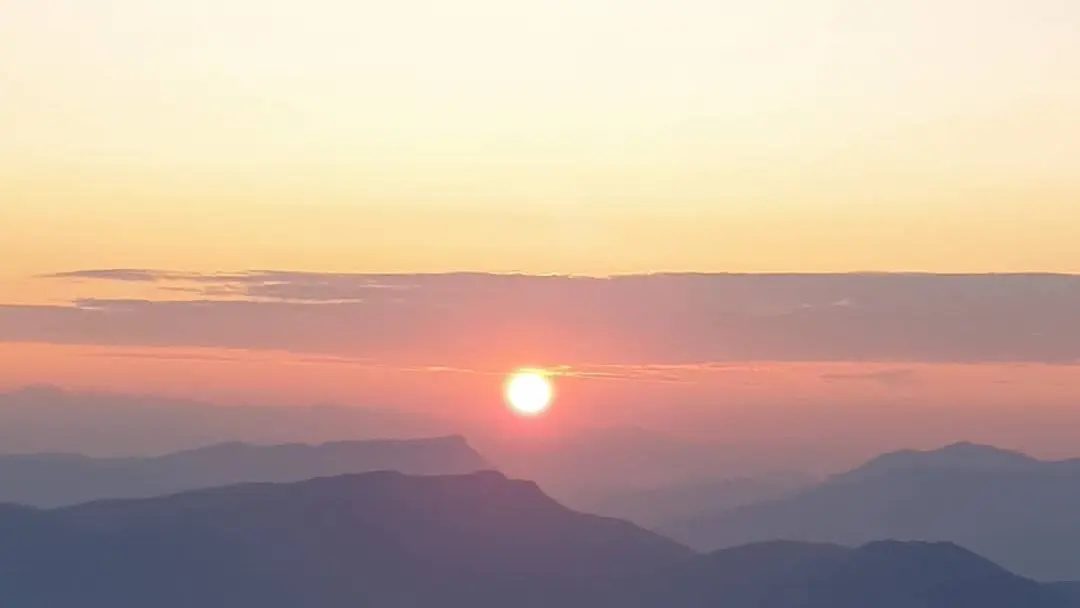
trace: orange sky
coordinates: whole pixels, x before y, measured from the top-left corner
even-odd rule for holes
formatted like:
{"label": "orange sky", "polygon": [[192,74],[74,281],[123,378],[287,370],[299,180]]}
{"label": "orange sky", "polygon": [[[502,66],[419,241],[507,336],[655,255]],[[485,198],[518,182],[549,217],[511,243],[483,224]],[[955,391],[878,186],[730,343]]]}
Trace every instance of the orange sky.
{"label": "orange sky", "polygon": [[[962,437],[1021,447],[1046,456],[1070,455],[1068,436],[1074,432],[1075,397],[1080,393],[1080,370],[1073,366],[1019,365],[923,365],[749,362],[705,369],[670,368],[668,380],[621,380],[579,377],[579,371],[568,370],[555,378],[559,396],[548,423],[582,426],[637,425],[723,441],[743,442],[754,437],[783,445],[820,441],[881,442],[892,433],[893,441],[932,445]],[[345,359],[315,362],[287,353],[260,353],[220,349],[149,349],[0,344],[0,391],[30,382],[57,383],[76,390],[111,391],[122,385],[135,392],[236,404],[355,403],[392,406],[444,417],[459,424],[489,426],[500,417],[500,371],[390,369]],[[1052,420],[1068,423],[1055,434]]]}
{"label": "orange sky", "polygon": [[[501,397],[498,390],[509,368],[460,369],[429,367],[392,367],[344,357],[320,357],[276,351],[261,352],[231,349],[104,347],[12,343],[0,345],[0,391],[30,384],[58,383],[75,389],[107,392],[130,382],[138,391],[194,399],[209,398],[237,404],[287,404],[301,402],[374,402],[432,411],[440,406],[433,402],[465,400],[481,411]],[[710,365],[663,366],[664,377],[607,378],[594,375],[618,369],[606,366],[573,368],[552,372],[563,399],[588,401],[600,394],[614,394],[634,402],[626,412],[616,404],[588,403],[592,411],[578,412],[582,419],[598,423],[610,415],[624,422],[638,419],[638,413],[649,409],[649,400],[682,402],[690,406],[732,406],[789,403],[798,407],[892,401],[934,408],[975,401],[989,406],[1016,405],[1024,398],[1030,406],[1073,406],[1080,391],[1080,371],[1076,366],[1001,364],[909,364],[832,362],[810,363],[750,362]],[[653,415],[667,406],[655,404]]]}
{"label": "orange sky", "polygon": [[651,210],[611,207],[560,210],[538,207],[476,207],[373,206],[319,203],[301,204],[184,202],[177,193],[111,198],[107,187],[103,193],[80,191],[60,203],[33,196],[16,200],[31,201],[0,209],[7,230],[0,244],[0,255],[7,260],[0,274],[0,300],[30,303],[72,294],[57,285],[28,280],[32,275],[76,269],[139,267],[212,271],[252,268],[376,272],[475,270],[602,274],[661,270],[799,272],[868,270],[1080,272],[1080,249],[1074,246],[1075,231],[1080,225],[1080,205],[1031,204],[1006,200],[936,207],[925,205],[831,209],[780,207],[742,210],[721,204],[699,210],[660,207]]}

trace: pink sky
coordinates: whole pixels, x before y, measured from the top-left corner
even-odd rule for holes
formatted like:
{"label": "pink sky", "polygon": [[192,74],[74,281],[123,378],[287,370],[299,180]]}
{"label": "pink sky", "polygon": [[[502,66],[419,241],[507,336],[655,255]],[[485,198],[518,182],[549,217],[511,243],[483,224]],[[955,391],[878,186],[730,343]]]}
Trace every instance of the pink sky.
{"label": "pink sky", "polygon": [[62,283],[82,297],[98,285],[137,284],[154,297],[141,300],[80,298],[68,304],[0,307],[0,388],[47,382],[81,390],[169,395],[232,404],[309,404],[323,402],[383,406],[430,413],[463,425],[500,425],[508,419],[500,395],[505,375],[520,367],[541,366],[553,372],[558,393],[554,410],[539,423],[548,427],[635,425],[728,441],[831,442],[906,438],[911,443],[983,438],[1046,453],[1071,450],[1070,434],[1080,429],[1069,417],[1080,412],[1080,369],[1075,310],[1080,298],[1080,278],[1048,275],[662,275],[590,279],[469,274],[387,276],[304,273],[232,273],[211,275],[139,270],[84,271],[37,281]]}

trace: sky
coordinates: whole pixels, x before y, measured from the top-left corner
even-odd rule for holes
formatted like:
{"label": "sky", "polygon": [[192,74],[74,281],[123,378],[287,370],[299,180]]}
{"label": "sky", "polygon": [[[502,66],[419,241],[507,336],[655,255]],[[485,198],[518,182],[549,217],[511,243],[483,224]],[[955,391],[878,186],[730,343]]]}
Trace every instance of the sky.
{"label": "sky", "polygon": [[383,272],[466,270],[597,273],[667,270],[786,271],[914,270],[937,271],[1080,271],[1080,251],[1072,241],[1079,219],[1080,157],[1080,9],[1071,0],[764,0],[759,2],[583,0],[491,0],[374,2],[337,0],[127,0],[26,2],[0,1],[0,116],[5,235],[0,248],[8,278],[78,268],[149,267],[206,271],[257,268]]}
{"label": "sky", "polygon": [[[1030,273],[1080,273],[1080,5],[1070,0],[762,0],[757,2],[601,0],[402,0],[393,3],[337,0],[125,0],[0,2],[0,330],[0,388],[40,381],[116,391],[172,391],[228,401],[337,399],[407,402],[480,399],[504,370],[537,362],[566,372],[568,394],[594,403],[652,398],[685,404],[813,401],[1074,403],[1077,322],[1061,302],[1076,302],[1076,280]],[[663,276],[602,283],[472,275],[424,276],[450,272],[606,277],[658,273],[816,273],[815,280]],[[937,274],[885,280],[851,272]],[[940,273],[1028,273],[978,279]]]}

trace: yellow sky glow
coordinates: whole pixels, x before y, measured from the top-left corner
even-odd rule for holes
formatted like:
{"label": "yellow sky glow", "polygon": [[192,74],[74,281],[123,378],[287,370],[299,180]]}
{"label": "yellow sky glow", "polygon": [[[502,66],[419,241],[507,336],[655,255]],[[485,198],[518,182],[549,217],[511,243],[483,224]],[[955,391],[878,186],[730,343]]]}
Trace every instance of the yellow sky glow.
{"label": "yellow sky glow", "polygon": [[0,260],[0,298],[7,302],[49,299],[54,288],[24,281],[34,273],[96,267],[149,267],[204,270],[255,268],[368,271],[480,270],[603,274],[660,270],[777,271],[891,270],[1080,272],[1080,79],[1080,7],[1068,0],[764,0],[760,2],[605,0],[404,0],[394,3],[335,0],[127,0],[20,2],[0,0]]}

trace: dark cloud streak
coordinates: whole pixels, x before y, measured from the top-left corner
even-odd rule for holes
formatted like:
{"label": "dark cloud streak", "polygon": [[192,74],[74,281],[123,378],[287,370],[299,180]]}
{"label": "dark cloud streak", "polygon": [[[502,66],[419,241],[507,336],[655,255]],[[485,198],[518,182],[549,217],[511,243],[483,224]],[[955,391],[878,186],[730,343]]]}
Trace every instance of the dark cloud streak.
{"label": "dark cloud streak", "polygon": [[912,385],[918,380],[918,374],[915,370],[907,369],[891,369],[862,373],[836,373],[823,375],[822,379],[829,381],[853,381],[877,383],[892,388]]}
{"label": "dark cloud streak", "polygon": [[207,298],[222,299],[246,298],[269,301],[327,303],[361,302],[375,289],[406,290],[415,286],[398,282],[381,282],[376,275],[255,270],[237,273],[213,273],[209,274],[138,269],[100,269],[67,272],[44,275],[44,279],[158,284],[162,291],[190,293]]}
{"label": "dark cloud streak", "polygon": [[540,365],[680,365],[753,360],[806,361],[1009,362],[1073,363],[1080,360],[1080,276],[1031,274],[991,275],[859,274],[806,275],[660,274],[601,279],[472,274],[422,275],[381,275],[259,271],[209,275],[141,270],[91,270],[53,275],[64,278],[165,283],[166,287],[196,288],[199,300],[185,301],[82,299],[69,306],[0,306],[0,340],[112,345],[210,347],[287,351],[377,360],[390,365],[440,365],[482,368],[516,362]]}

